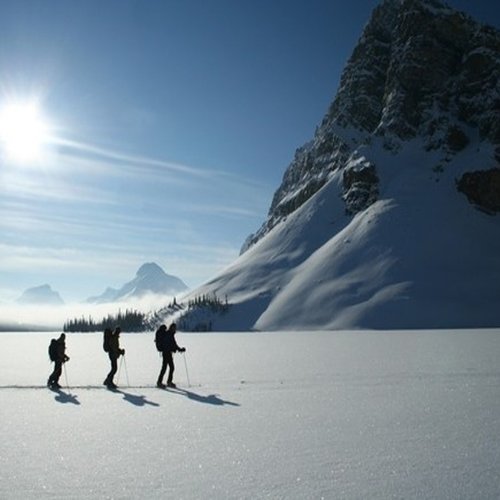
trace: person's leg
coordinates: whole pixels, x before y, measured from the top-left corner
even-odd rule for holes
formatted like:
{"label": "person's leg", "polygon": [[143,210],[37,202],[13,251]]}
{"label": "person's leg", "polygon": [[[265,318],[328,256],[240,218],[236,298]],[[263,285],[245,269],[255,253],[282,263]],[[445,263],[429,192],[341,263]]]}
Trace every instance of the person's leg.
{"label": "person's leg", "polygon": [[163,351],[162,354],[162,365],[159,376],[157,381],[157,385],[159,386],[163,384],[163,379],[166,371],[167,365],[167,352]]}
{"label": "person's leg", "polygon": [[168,368],[169,366],[169,371],[167,379],[167,385],[173,385],[173,377],[175,366],[174,368],[173,356],[171,352],[168,352],[167,362]]}
{"label": "person's leg", "polygon": [[51,387],[54,383],[56,377],[57,369],[57,364],[58,363],[54,362],[54,368],[48,379],[47,385]]}
{"label": "person's leg", "polygon": [[106,378],[104,382],[105,385],[114,384],[113,379],[117,371],[118,364],[117,361],[117,357],[115,356],[111,353],[109,353],[109,357],[111,364],[111,369]]}
{"label": "person's leg", "polygon": [[55,361],[55,365],[53,373],[51,376],[52,385],[56,387],[59,387],[59,379],[61,375],[62,371],[62,362],[60,361]]}

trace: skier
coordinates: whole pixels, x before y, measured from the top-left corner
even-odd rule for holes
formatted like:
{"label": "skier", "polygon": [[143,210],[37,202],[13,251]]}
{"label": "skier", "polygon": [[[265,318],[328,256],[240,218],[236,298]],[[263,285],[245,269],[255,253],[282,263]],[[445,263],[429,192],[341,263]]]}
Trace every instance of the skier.
{"label": "skier", "polygon": [[[185,352],[185,347],[179,347],[174,336],[176,332],[176,324],[172,323],[167,331],[165,324],[160,326],[156,334],[156,340],[157,348],[162,354],[162,367],[157,382],[157,388],[164,388],[168,387],[175,388],[176,386],[173,382],[173,374],[175,369],[172,352]],[[168,365],[169,369],[166,386],[163,382],[163,379]]]}
{"label": "skier", "polygon": [[65,353],[66,346],[65,345],[65,334],[62,332],[58,339],[53,339],[49,348],[49,353],[52,361],[54,361],[54,369],[49,377],[47,382],[47,386],[53,389],[60,389],[59,381],[62,371],[62,365],[70,359]]}
{"label": "skier", "polygon": [[106,386],[110,389],[118,388],[114,382],[113,379],[117,371],[118,365],[117,361],[120,355],[125,355],[125,350],[120,348],[119,343],[119,336],[121,331],[120,327],[116,327],[114,331],[111,331],[111,329],[106,329],[104,333],[104,349],[108,354],[111,364],[111,369],[103,383]]}

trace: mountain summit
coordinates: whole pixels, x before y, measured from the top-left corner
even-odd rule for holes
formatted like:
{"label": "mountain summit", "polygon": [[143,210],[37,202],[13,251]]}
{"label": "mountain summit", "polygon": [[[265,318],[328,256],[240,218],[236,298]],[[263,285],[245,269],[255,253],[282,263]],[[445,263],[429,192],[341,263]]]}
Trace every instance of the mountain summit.
{"label": "mountain summit", "polygon": [[20,304],[29,305],[62,305],[65,303],[58,292],[53,290],[50,285],[46,284],[39,286],[30,288],[24,291],[22,295],[18,298],[16,302]]}
{"label": "mountain summit", "polygon": [[275,329],[428,328],[490,327],[500,325],[500,216],[500,102],[500,33],[494,28],[486,26],[436,0],[385,0],[374,10],[342,74],[339,90],[311,141],[299,148],[272,200],[267,220],[244,244],[241,256],[225,271],[187,297],[213,293],[228,297],[231,307],[225,315],[211,320],[214,329]]}
{"label": "mountain summit", "polygon": [[86,302],[93,303],[103,303],[129,300],[135,298],[140,298],[149,294],[166,295],[174,295],[187,290],[188,287],[178,278],[174,276],[166,274],[160,266],[154,263],[145,263],[137,271],[134,279],[124,284],[120,289],[108,288],[99,296],[89,298]]}
{"label": "mountain summit", "polygon": [[[436,0],[384,0],[374,11],[343,72],[339,90],[312,141],[297,149],[294,159],[286,171],[281,185],[274,195],[267,220],[256,234],[249,237],[243,248],[245,250],[306,201],[322,187],[338,169],[344,168],[342,193],[348,213],[357,213],[378,198],[379,181],[376,166],[369,154],[370,146],[376,143],[395,156],[411,141],[418,139],[423,150],[430,153],[421,168],[430,167],[434,174],[453,169],[448,165],[460,152],[471,151],[473,141],[493,149],[488,162],[483,165],[479,159],[470,168],[498,168],[500,157],[499,83],[500,79],[500,40],[498,31],[491,27],[478,24],[469,16],[451,9],[443,2]],[[366,160],[353,166],[350,160],[355,156]]]}

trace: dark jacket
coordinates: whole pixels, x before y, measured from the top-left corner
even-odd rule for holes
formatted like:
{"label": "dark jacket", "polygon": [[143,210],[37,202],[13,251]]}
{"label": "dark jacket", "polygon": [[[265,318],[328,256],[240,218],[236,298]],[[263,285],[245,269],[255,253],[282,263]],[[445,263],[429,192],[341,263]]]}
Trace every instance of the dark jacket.
{"label": "dark jacket", "polygon": [[120,348],[119,341],[119,336],[120,332],[115,331],[110,335],[109,340],[109,355],[117,358],[122,354],[124,354],[124,350]]}
{"label": "dark jacket", "polygon": [[173,333],[167,331],[164,337],[163,347],[162,350],[172,352],[176,352],[181,350],[176,341]]}
{"label": "dark jacket", "polygon": [[63,337],[59,337],[57,340],[56,360],[63,363],[69,360],[69,358],[65,353],[66,346],[65,345],[65,340]]}
{"label": "dark jacket", "polygon": [[163,352],[174,352],[183,351],[183,348],[179,347],[175,339],[175,331],[168,329],[162,329],[159,338],[159,345],[158,349]]}

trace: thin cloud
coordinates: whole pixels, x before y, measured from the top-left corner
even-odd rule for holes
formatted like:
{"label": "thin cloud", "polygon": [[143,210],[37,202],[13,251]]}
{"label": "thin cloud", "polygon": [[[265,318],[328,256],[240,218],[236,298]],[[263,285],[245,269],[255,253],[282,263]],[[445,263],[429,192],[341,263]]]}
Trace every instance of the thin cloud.
{"label": "thin cloud", "polygon": [[[74,205],[80,203],[111,205],[119,206],[132,201],[150,206],[155,209],[174,203],[184,204],[184,210],[233,217],[252,217],[263,216],[265,212],[241,207],[246,205],[267,207],[271,191],[260,183],[231,173],[213,169],[204,169],[151,158],[145,156],[129,155],[81,142],[55,138],[52,140],[59,148],[58,154],[51,154],[46,167],[28,172],[23,170],[12,170],[3,174],[1,191],[6,195],[29,200],[50,200]],[[217,199],[220,203],[184,203],[185,198],[201,200]],[[117,178],[122,190],[117,190]],[[162,185],[168,190],[165,197]],[[98,178],[115,177],[102,180]]]}
{"label": "thin cloud", "polygon": [[39,248],[23,246],[15,246],[3,244],[0,247],[0,270],[9,272],[14,271],[32,269],[40,270],[44,268],[51,269],[55,267],[59,268],[69,266],[69,262],[62,257],[61,249],[53,248]]}
{"label": "thin cloud", "polygon": [[119,246],[108,246],[107,252],[100,248],[94,250],[68,247],[63,248],[59,247],[41,246],[36,247],[21,245],[0,244],[0,270],[9,272],[19,270],[34,270],[38,271],[43,268],[51,270],[64,268],[65,269],[107,270],[111,268],[128,268],[136,265],[137,257],[133,252],[118,252]]}
{"label": "thin cloud", "polygon": [[113,162],[121,166],[126,165],[140,168],[142,174],[144,174],[144,169],[147,167],[174,172],[180,174],[206,178],[218,173],[217,171],[202,169],[177,163],[154,159],[150,157],[125,154],[115,151],[86,143],[68,140],[59,138],[52,141],[60,147],[60,154],[64,156],[77,157],[81,156],[99,161],[104,160],[110,164]]}
{"label": "thin cloud", "polygon": [[262,217],[262,213],[258,211],[243,208],[235,206],[230,206],[192,203],[190,204],[185,204],[178,208],[182,210],[195,213],[207,214],[207,213],[234,218],[249,217],[251,218]]}
{"label": "thin cloud", "polygon": [[96,203],[109,205],[116,203],[110,195],[110,191],[96,187],[84,186],[82,183],[72,182],[60,178],[55,175],[48,177],[40,173],[38,174],[32,173],[29,175],[11,175],[4,178],[1,189],[4,196],[8,196],[33,200],[46,200],[75,203],[78,202],[96,204]]}
{"label": "thin cloud", "polygon": [[100,218],[91,219],[83,217],[78,214],[67,214],[55,207],[49,208],[43,207],[38,209],[34,208],[17,208],[13,209],[5,208],[1,208],[2,217],[0,220],[0,227],[11,230],[34,231],[38,233],[43,232],[52,236],[60,235],[64,235],[68,237],[85,236],[95,236],[98,231],[108,231],[113,228],[117,229],[131,227],[126,224],[121,224]]}
{"label": "thin cloud", "polygon": [[251,186],[260,189],[268,189],[268,186],[252,178],[244,177],[234,173],[217,169],[207,168],[201,168],[174,162],[152,158],[147,156],[127,154],[87,143],[60,138],[53,138],[53,143],[59,147],[59,154],[71,158],[78,159],[78,158],[96,162],[97,165],[102,165],[102,161],[110,170],[118,168],[122,174],[124,167],[129,167],[131,172],[144,176],[146,170],[153,174],[164,174],[168,172],[178,174],[185,175],[202,179],[212,179],[216,177],[232,184]]}
{"label": "thin cloud", "polygon": [[223,244],[210,246],[195,244],[176,244],[167,249],[160,245],[156,248],[148,248],[146,252],[144,247],[139,245],[135,248],[130,246],[125,250],[119,245],[104,242],[93,248],[57,247],[44,246],[34,247],[24,245],[0,244],[0,271],[9,272],[22,270],[59,269],[90,270],[102,272],[105,277],[111,268],[115,274],[123,272],[124,280],[131,273],[136,271],[139,266],[146,261],[167,262],[171,273],[177,275],[184,280],[187,275],[191,276],[203,274],[208,277],[215,271],[231,262],[237,255],[239,249]]}
{"label": "thin cloud", "polygon": [[105,157],[97,157],[81,155],[71,155],[63,154],[58,161],[62,165],[64,169],[70,171],[72,175],[79,175],[83,178],[102,177],[125,179],[131,179],[135,182],[138,178],[141,183],[148,183],[182,186],[189,186],[193,184],[193,176],[182,174],[182,175],[175,171],[162,170],[157,168],[146,167],[113,161]]}

